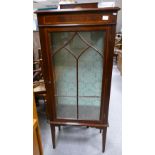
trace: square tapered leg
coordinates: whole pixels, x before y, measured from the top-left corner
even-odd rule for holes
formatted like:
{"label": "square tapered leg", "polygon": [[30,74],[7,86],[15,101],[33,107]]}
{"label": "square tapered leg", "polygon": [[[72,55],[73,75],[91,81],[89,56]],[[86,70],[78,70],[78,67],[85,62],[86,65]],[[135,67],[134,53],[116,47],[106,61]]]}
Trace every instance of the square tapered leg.
{"label": "square tapered leg", "polygon": [[50,125],[51,127],[52,140],[53,145],[53,149],[55,149],[56,145],[55,147],[55,126],[54,125]]}
{"label": "square tapered leg", "polygon": [[106,140],[107,128],[104,128],[102,134],[102,152],[106,151],[105,150]]}

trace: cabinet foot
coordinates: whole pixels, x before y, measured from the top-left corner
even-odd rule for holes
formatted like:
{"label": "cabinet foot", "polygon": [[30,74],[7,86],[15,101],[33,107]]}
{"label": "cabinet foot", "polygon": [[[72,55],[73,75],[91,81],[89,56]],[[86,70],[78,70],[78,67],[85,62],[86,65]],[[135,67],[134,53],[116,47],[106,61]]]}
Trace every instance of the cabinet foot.
{"label": "cabinet foot", "polygon": [[52,138],[53,148],[54,150],[56,146],[55,143],[55,126],[54,125],[50,125],[51,127],[51,132]]}
{"label": "cabinet foot", "polygon": [[102,152],[106,151],[105,150],[106,139],[107,129],[108,128],[104,128],[102,134]]}

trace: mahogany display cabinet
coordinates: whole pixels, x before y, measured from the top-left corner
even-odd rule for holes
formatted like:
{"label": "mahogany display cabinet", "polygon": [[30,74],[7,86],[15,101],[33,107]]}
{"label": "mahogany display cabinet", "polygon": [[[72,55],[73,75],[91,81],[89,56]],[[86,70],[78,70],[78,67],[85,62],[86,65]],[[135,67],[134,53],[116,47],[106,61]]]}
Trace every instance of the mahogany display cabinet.
{"label": "mahogany display cabinet", "polygon": [[115,33],[117,18],[118,7],[101,8],[97,8],[97,5],[86,4],[78,5],[77,6],[73,5],[65,7],[60,7],[64,9],[50,10],[43,10],[34,12],[37,14],[41,45],[41,49],[43,58],[43,72],[47,93],[47,106],[48,116],[51,128],[53,147],[55,149],[55,127],[67,125],[93,127],[102,130],[102,150],[104,153],[105,147],[106,135],[108,124],[108,114],[110,94],[113,59],[114,44],[115,38]]}

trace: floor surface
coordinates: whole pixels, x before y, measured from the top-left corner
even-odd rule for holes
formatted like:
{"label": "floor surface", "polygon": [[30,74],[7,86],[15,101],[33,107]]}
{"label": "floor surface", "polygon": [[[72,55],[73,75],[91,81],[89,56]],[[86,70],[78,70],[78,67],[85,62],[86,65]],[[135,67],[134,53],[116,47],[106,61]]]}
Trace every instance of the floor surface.
{"label": "floor surface", "polygon": [[56,149],[53,149],[52,146],[51,133],[49,124],[47,124],[45,115],[44,114],[39,112],[39,123],[41,131],[41,135],[43,147],[44,155],[104,155],[121,155],[122,153],[122,133],[121,129],[122,119],[122,111],[121,113],[122,107],[122,96],[121,98],[122,92],[122,79],[118,70],[116,66],[114,66],[113,69],[112,80],[111,95],[109,111],[109,127],[107,131],[107,133],[106,148],[104,153],[102,153],[102,134],[100,134],[99,129],[82,127],[71,127],[69,126],[61,127],[61,131],[58,131],[58,128],[56,128]]}

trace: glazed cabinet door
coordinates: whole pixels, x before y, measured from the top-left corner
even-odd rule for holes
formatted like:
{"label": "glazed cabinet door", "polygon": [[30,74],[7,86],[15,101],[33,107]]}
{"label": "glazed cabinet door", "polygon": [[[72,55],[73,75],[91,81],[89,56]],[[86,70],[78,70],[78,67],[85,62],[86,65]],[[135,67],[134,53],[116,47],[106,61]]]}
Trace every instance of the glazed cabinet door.
{"label": "glazed cabinet door", "polygon": [[103,104],[102,96],[103,90],[102,86],[104,65],[104,57],[105,41],[106,31],[102,30],[95,30],[93,31],[70,31],[48,32],[49,48],[50,62],[52,66],[51,75],[53,76],[54,94],[54,102],[55,109],[56,119],[62,119],[85,120],[95,120],[99,121],[101,117],[101,104]]}

